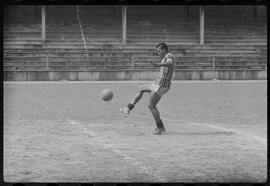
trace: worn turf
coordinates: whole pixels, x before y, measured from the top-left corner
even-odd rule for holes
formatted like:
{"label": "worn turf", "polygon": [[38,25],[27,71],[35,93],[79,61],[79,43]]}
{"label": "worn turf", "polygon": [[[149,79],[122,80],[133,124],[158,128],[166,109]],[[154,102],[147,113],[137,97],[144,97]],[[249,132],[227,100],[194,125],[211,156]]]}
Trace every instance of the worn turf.
{"label": "worn turf", "polygon": [[[166,135],[157,136],[152,134],[155,127],[154,121],[147,107],[149,97],[146,93],[128,117],[120,114],[119,109],[127,104],[137,91],[139,86],[149,82],[4,82],[4,180],[8,182],[156,182],[264,182],[267,178],[267,86],[266,81],[247,81],[195,82],[174,82],[170,91],[163,97],[158,106],[167,131]],[[100,97],[100,91],[105,88],[113,89],[114,97],[110,102],[103,102]]]}

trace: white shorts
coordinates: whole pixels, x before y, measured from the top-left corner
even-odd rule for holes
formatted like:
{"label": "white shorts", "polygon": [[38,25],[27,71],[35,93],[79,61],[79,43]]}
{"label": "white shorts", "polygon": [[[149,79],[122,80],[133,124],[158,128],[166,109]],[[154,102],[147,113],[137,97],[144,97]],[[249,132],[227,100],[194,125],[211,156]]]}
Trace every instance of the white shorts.
{"label": "white shorts", "polygon": [[153,90],[155,92],[159,95],[162,96],[167,92],[170,90],[168,88],[160,87],[160,85],[153,83],[152,83],[150,88],[152,92]]}

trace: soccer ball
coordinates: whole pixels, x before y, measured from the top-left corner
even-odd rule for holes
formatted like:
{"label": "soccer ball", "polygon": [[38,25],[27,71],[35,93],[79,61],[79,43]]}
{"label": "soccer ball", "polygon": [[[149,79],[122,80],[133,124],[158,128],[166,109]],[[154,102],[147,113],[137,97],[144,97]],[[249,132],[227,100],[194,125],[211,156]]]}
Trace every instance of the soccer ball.
{"label": "soccer ball", "polygon": [[112,90],[108,89],[103,89],[101,92],[101,97],[103,101],[109,101],[113,98],[113,94]]}

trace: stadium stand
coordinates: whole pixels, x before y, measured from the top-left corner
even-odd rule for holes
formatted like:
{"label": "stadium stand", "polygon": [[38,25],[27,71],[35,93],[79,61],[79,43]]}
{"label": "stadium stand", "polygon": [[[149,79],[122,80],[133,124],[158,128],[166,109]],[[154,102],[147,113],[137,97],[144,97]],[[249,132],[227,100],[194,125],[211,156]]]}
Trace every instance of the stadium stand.
{"label": "stadium stand", "polygon": [[[205,23],[205,45],[199,45],[199,20],[197,16],[198,7],[190,10],[188,16],[178,15],[177,10],[170,7],[160,8],[155,8],[154,14],[159,15],[145,20],[145,17],[151,16],[147,8],[140,11],[146,14],[138,14],[135,7],[130,7],[128,13],[127,36],[127,44],[121,44],[122,31],[121,24],[121,7],[109,7],[100,8],[88,6],[79,7],[75,6],[48,6],[46,21],[46,42],[42,45],[40,16],[36,16],[39,8],[28,7],[31,11],[24,9],[29,14],[30,20],[23,17],[18,18],[18,14],[14,17],[7,10],[4,25],[4,69],[6,73],[5,80],[9,79],[14,72],[27,71],[49,72],[60,71],[74,72],[79,71],[87,72],[96,71],[156,71],[148,62],[159,60],[155,52],[155,45],[159,42],[166,42],[169,46],[170,50],[175,56],[175,69],[179,71],[228,70],[257,71],[255,70],[266,71],[267,65],[267,26],[264,19],[260,20],[248,17],[238,20],[219,18],[219,8],[215,12],[215,7],[206,8],[206,13],[211,10],[214,17],[210,14]],[[163,14],[172,19],[162,19]],[[18,8],[16,12],[21,12],[22,8]],[[252,16],[247,9],[247,15]],[[175,11],[166,11],[168,9]]]}

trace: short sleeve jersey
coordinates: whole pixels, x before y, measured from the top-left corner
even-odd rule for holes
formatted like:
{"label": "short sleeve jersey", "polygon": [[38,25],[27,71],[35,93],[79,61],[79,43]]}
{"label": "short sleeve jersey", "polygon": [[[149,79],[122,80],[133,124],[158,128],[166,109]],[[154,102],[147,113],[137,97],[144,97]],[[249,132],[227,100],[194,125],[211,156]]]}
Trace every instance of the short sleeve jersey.
{"label": "short sleeve jersey", "polygon": [[167,53],[163,59],[162,59],[161,63],[169,63],[169,66],[163,67],[160,68],[160,71],[157,80],[154,82],[160,85],[162,87],[167,88],[169,89],[171,85],[171,81],[173,74],[173,68],[174,62],[173,55],[171,53]]}

